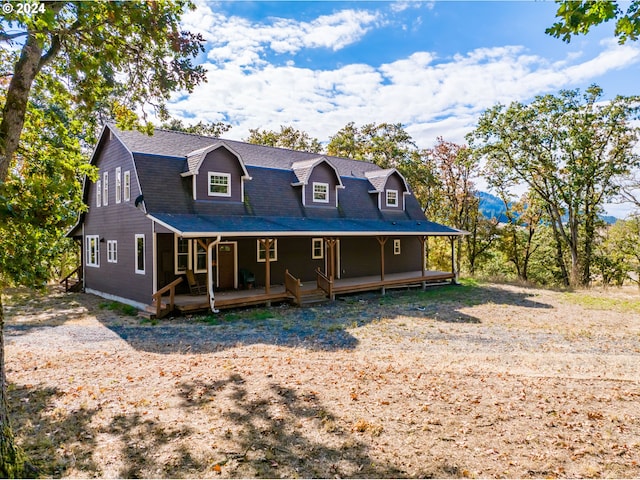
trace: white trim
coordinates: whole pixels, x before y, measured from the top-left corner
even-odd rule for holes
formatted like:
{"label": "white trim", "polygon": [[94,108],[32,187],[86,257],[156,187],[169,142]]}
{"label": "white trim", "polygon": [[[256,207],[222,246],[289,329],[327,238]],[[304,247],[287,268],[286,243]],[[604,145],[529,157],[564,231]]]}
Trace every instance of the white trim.
{"label": "white trim", "polygon": [[[330,196],[329,189],[329,183],[323,182],[313,182],[312,186],[313,192],[312,199],[314,203],[324,203],[328,204],[330,200],[329,197]],[[324,193],[322,192],[316,192],[316,187],[324,187],[324,192],[325,198],[323,199],[316,198],[316,193]]]}
{"label": "white trim", "polygon": [[96,198],[95,196],[96,207],[101,207],[102,205],[102,183],[100,179],[99,179],[95,182],[96,192]]}
{"label": "white trim", "polygon": [[[257,252],[256,261],[259,263],[266,263],[266,258],[267,252],[265,252],[265,258],[261,259],[260,260],[261,243],[261,239],[257,239],[256,241],[257,245]],[[270,262],[273,262],[278,261],[278,242],[277,238],[270,238],[272,239],[274,243],[273,244],[274,258],[270,258]]]}
{"label": "white trim", "polygon": [[152,230],[151,228],[152,234],[152,287],[153,293],[157,293],[157,235],[155,223],[152,219]]}
{"label": "white trim", "polygon": [[197,200],[197,184],[196,180],[197,176],[193,174],[192,179],[192,194],[193,200]]}
{"label": "white trim", "polygon": [[[316,238],[312,238],[311,247],[312,259],[324,259],[325,255],[324,254],[324,239],[321,237],[314,237]],[[320,255],[316,255],[316,247],[315,243],[319,241],[320,243]]]}
{"label": "white trim", "polygon": [[306,184],[302,184],[302,191],[301,189],[302,197],[302,202],[303,206],[306,206]]}
{"label": "white trim", "polygon": [[[145,234],[135,234],[134,252],[134,256],[135,274],[145,274],[146,268],[146,245]],[[138,268],[139,263],[139,259],[138,242],[141,238],[143,243],[142,242],[143,249],[142,254],[143,268],[141,269]]]}
{"label": "white trim", "polygon": [[92,294],[106,299],[115,301],[132,306],[141,310],[143,310],[149,305],[129,299],[115,295],[103,292],[93,289],[89,288],[85,288],[85,293]]}
{"label": "white trim", "polygon": [[117,240],[107,240],[106,245],[107,243],[107,262],[110,263],[118,263],[118,244]]}
{"label": "white trim", "polygon": [[[219,197],[231,197],[232,195],[231,189],[232,185],[232,181],[231,174],[223,172],[209,171],[207,178],[207,188],[208,196]],[[227,179],[227,192],[211,192],[211,183],[212,177],[222,177]],[[215,184],[220,186],[223,184]]]}
{"label": "white trim", "polygon": [[206,246],[204,249],[205,263],[205,267],[202,269],[198,269],[198,248],[203,248],[199,244],[197,239],[190,240],[193,244],[192,251],[193,259],[192,264],[194,273],[207,273],[206,259],[207,251]]}
{"label": "white trim", "polygon": [[122,200],[122,176],[121,167],[116,167],[115,172],[115,202],[116,204],[120,204]]}
{"label": "white trim", "polygon": [[400,255],[401,253],[401,240],[399,239],[394,239],[393,242],[393,254],[396,255]]}
{"label": "white trim", "polygon": [[[91,267],[100,268],[100,240],[99,235],[85,235],[85,262],[86,266]],[[90,240],[95,240],[95,262],[91,262],[90,246],[91,244]]]}

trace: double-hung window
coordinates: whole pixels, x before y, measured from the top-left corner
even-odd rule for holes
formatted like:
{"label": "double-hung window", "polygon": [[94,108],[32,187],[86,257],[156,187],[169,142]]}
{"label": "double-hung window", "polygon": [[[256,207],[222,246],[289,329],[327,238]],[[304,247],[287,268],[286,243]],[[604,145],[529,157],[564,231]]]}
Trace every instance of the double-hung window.
{"label": "double-hung window", "polygon": [[320,203],[329,203],[329,187],[328,183],[313,182],[313,201]]}
{"label": "double-hung window", "polygon": [[129,203],[131,195],[130,182],[130,171],[128,170],[124,172],[124,201]]}
{"label": "double-hung window", "polygon": [[[257,262],[266,262],[266,253],[265,244],[261,241],[257,239]],[[269,250],[269,261],[277,261],[277,239],[272,239]]]}
{"label": "double-hung window", "polygon": [[231,175],[227,173],[213,172],[208,172],[208,195],[212,196],[231,197]]}
{"label": "double-hung window", "polygon": [[96,207],[101,207],[102,189],[102,185],[101,180],[97,180],[96,185]]}
{"label": "double-hung window", "polygon": [[389,189],[390,190],[386,190],[386,206],[389,207],[397,207],[398,205],[398,191]]}
{"label": "double-hung window", "polygon": [[324,242],[322,238],[313,238],[312,241],[312,259],[323,259],[324,257]]}
{"label": "double-hung window", "polygon": [[107,262],[110,263],[117,263],[117,241],[115,240],[108,240],[107,243]]}
{"label": "double-hung window", "polygon": [[401,253],[401,240],[399,239],[394,239],[393,244],[393,251],[394,255],[400,255]]}
{"label": "double-hung window", "polygon": [[88,235],[85,237],[86,247],[86,265],[90,267],[100,267],[99,239],[99,235]]}
{"label": "double-hung window", "polygon": [[189,269],[191,269],[191,263],[190,259],[191,253],[191,241],[188,239],[180,237],[176,237],[175,252],[175,274],[184,274]]}

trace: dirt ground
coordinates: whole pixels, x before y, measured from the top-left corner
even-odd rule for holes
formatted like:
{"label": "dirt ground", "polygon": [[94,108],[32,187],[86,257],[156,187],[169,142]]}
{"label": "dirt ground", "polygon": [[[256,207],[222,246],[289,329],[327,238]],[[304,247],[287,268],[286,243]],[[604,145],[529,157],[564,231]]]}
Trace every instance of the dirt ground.
{"label": "dirt ground", "polygon": [[16,290],[4,297],[8,319],[5,331],[10,402],[15,434],[43,477],[272,477],[640,477],[640,295],[637,289],[575,292],[570,293],[495,284],[470,285],[417,291],[395,291],[385,296],[364,294],[305,309],[283,306],[227,312],[214,317],[169,319],[149,323],[107,307],[104,300],[86,294],[65,294],[55,290],[42,297]]}

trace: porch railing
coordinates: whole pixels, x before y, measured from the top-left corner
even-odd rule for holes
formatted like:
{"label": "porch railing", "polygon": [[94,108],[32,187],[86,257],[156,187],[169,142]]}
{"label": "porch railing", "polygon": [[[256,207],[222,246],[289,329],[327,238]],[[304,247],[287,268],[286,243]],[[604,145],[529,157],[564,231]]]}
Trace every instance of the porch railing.
{"label": "porch railing", "polygon": [[[82,265],[80,265],[77,267],[64,278],[60,281],[60,285],[64,285],[65,291],[68,292],[71,290],[77,291],[75,290],[82,287],[82,280],[83,280],[82,276],[83,272]],[[77,275],[76,279],[71,278],[75,275]]]}
{"label": "porch railing", "polygon": [[[183,281],[183,277],[178,277],[177,279],[162,288],[152,295],[156,305],[156,318],[161,318],[172,311],[175,306],[175,287]],[[162,306],[162,295],[168,291],[169,293],[169,301],[168,308],[163,311]]]}
{"label": "porch railing", "polygon": [[286,291],[290,293],[294,296],[296,304],[299,305],[301,304],[301,284],[300,280],[292,275],[287,269],[285,272],[285,287]]}
{"label": "porch railing", "polygon": [[333,291],[333,281],[321,272],[320,268],[316,269],[317,279],[317,287],[325,292],[328,296],[331,301],[335,300],[335,295]]}

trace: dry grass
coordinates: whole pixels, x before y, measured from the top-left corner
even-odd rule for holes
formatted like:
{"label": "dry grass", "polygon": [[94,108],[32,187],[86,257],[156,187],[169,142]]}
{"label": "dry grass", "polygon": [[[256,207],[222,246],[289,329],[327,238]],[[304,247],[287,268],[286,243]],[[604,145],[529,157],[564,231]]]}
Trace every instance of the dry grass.
{"label": "dry grass", "polygon": [[352,296],[331,305],[302,310],[287,307],[229,312],[218,317],[165,320],[147,325],[114,309],[99,308],[101,300],[87,295],[53,292],[42,298],[17,290],[7,299],[7,362],[14,427],[20,442],[44,476],[98,477],[640,477],[640,318],[637,289],[565,293],[493,284],[471,285],[418,292],[394,292],[383,298],[373,295]]}

